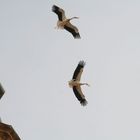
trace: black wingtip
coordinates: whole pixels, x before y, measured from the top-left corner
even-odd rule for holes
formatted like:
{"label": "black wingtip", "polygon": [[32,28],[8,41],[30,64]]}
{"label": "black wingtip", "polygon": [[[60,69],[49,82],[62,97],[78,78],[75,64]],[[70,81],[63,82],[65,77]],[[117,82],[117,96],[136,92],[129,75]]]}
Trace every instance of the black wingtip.
{"label": "black wingtip", "polygon": [[55,5],[52,6],[52,11],[54,12],[59,9],[59,7]]}
{"label": "black wingtip", "polygon": [[80,101],[80,103],[82,106],[86,106],[88,103],[86,99],[84,99]]}
{"label": "black wingtip", "polygon": [[76,39],[81,39],[81,37],[79,33],[78,33],[73,37]]}
{"label": "black wingtip", "polygon": [[52,10],[54,13],[55,9],[55,5],[52,6]]}
{"label": "black wingtip", "polygon": [[85,66],[86,62],[84,60],[80,60],[82,61],[79,61],[79,65],[83,67]]}

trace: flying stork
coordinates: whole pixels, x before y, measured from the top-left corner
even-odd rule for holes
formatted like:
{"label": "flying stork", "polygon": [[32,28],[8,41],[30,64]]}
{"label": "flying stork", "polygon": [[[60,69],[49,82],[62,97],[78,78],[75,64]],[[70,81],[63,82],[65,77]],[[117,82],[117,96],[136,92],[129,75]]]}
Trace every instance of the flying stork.
{"label": "flying stork", "polygon": [[73,88],[73,91],[75,95],[80,102],[81,105],[83,106],[87,105],[88,102],[87,101],[85,98],[84,94],[82,92],[81,87],[82,85],[86,85],[89,86],[89,84],[87,83],[80,83],[81,75],[83,71],[84,65],[85,67],[85,62],[84,61],[80,61],[78,64],[78,65],[75,70],[73,75],[72,80],[71,80],[68,82],[70,87]]}
{"label": "flying stork", "polygon": [[52,6],[52,11],[57,14],[58,17],[57,26],[56,28],[60,29],[64,29],[71,33],[75,39],[77,39],[81,38],[79,33],[78,28],[70,23],[70,20],[74,19],[78,19],[78,17],[74,17],[70,18],[67,19],[65,15],[65,11],[57,6],[55,5]]}

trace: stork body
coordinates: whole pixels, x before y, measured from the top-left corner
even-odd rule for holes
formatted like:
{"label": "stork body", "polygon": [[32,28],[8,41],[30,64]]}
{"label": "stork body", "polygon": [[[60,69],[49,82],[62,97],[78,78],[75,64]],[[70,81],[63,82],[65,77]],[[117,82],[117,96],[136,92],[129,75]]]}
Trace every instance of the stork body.
{"label": "stork body", "polygon": [[73,19],[78,19],[78,17],[74,17],[70,18],[67,19],[65,15],[65,11],[57,6],[55,5],[52,6],[52,11],[58,15],[57,28],[60,29],[64,29],[71,33],[72,34],[74,38],[80,38],[80,35],[78,30],[76,26],[73,25],[69,22]]}
{"label": "stork body", "polygon": [[71,79],[68,83],[71,88],[72,88],[75,95],[80,102],[82,106],[83,104],[83,106],[87,105],[87,100],[86,100],[84,95],[81,89],[82,84],[83,85],[85,85],[89,86],[89,84],[87,83],[82,83],[80,82],[82,71],[83,73],[83,69],[85,65],[85,62],[84,61],[80,61],[76,69],[75,70],[73,75],[72,80]]}

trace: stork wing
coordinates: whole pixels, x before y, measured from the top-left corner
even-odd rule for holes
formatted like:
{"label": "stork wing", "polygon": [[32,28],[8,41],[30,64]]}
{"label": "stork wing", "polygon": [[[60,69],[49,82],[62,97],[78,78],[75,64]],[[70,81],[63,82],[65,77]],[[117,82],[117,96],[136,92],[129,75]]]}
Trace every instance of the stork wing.
{"label": "stork wing", "polygon": [[81,38],[77,27],[73,25],[69,22],[68,21],[64,27],[64,29],[65,29],[73,35],[73,37],[78,39]]}
{"label": "stork wing", "polygon": [[83,94],[80,86],[74,86],[73,89],[75,95],[80,102],[82,106],[83,104],[83,106],[87,105],[87,102],[85,98],[84,94]]}
{"label": "stork wing", "polygon": [[85,65],[85,62],[84,61],[80,61],[74,72],[72,79],[77,80],[75,81],[80,81],[82,72],[83,72],[83,69]]}
{"label": "stork wing", "polygon": [[1,98],[5,92],[5,91],[0,83],[0,100]]}
{"label": "stork wing", "polygon": [[58,15],[58,19],[61,21],[65,20],[66,19],[65,15],[65,11],[57,6],[55,5],[52,6],[52,11]]}

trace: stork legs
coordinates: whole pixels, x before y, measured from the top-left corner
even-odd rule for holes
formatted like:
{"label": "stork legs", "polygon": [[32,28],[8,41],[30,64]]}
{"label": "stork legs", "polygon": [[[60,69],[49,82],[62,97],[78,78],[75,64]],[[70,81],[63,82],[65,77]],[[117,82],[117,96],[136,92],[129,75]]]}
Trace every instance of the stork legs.
{"label": "stork legs", "polygon": [[88,83],[80,83],[80,86],[85,85],[90,86]]}

